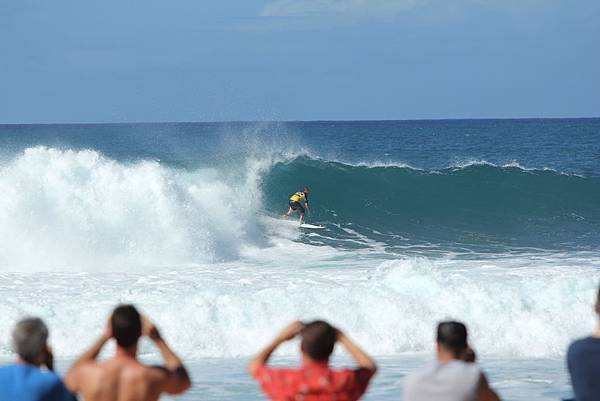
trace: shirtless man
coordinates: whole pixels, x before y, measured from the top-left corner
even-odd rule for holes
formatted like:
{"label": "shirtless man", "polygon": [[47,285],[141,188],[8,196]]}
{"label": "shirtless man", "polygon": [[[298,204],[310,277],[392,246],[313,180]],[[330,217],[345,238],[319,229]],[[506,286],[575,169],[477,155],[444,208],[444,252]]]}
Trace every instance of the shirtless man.
{"label": "shirtless man", "polygon": [[[72,392],[82,394],[84,401],[157,401],[162,393],[181,394],[190,387],[191,383],[187,372],[181,361],[164,341],[156,327],[147,319],[141,316],[133,305],[119,305],[112,314],[105,331],[95,344],[76,361],[70,369],[65,378],[66,385]],[[136,359],[138,340],[143,335],[149,337],[158,348],[163,358],[165,366],[161,367],[144,365]],[[107,361],[97,363],[96,359],[102,348],[112,337],[116,340],[117,346],[115,355]]]}

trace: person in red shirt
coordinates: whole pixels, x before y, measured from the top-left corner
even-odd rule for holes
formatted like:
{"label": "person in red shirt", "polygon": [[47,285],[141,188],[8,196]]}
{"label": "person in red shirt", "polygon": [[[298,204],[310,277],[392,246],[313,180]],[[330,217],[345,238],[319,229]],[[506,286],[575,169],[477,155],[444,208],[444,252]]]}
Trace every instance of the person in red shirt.
{"label": "person in red shirt", "polygon": [[[248,368],[249,373],[257,380],[266,396],[273,401],[357,401],[364,393],[377,368],[375,362],[343,333],[325,321],[315,321],[306,324],[297,321],[292,323],[281,332],[266,348],[250,361]],[[268,359],[278,346],[284,342],[292,339],[299,334],[301,338],[302,368],[275,368],[267,365]],[[336,342],[341,343],[348,351],[359,366],[355,369],[332,370],[329,366],[329,358],[332,353]]]}

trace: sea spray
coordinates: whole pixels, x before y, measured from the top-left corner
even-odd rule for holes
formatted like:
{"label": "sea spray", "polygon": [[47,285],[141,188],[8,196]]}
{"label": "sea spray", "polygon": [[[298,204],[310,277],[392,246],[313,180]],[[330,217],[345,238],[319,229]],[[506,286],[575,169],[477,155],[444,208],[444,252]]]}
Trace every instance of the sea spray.
{"label": "sea spray", "polygon": [[228,182],[218,170],[208,168],[199,169],[191,173],[166,167],[155,161],[140,161],[129,164],[116,162],[92,150],[74,151],[37,147],[30,148],[10,163],[0,168],[0,190],[3,194],[0,204],[0,270],[18,270],[23,268],[45,270],[80,270],[88,267],[99,270],[112,270],[141,265],[146,266],[182,265],[237,258],[240,244],[252,244],[261,238],[255,234],[256,206],[260,201],[261,194],[255,190],[259,165],[249,165],[248,171],[239,182]]}

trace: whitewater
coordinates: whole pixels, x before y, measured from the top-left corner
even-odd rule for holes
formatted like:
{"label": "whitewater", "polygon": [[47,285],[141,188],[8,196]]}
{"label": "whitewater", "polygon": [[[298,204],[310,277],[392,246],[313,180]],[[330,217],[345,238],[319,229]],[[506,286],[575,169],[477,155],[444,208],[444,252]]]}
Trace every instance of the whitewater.
{"label": "whitewater", "polygon": [[[563,359],[568,342],[591,331],[595,323],[591,307],[600,277],[600,122],[598,120],[487,122],[336,123],[107,125],[77,126],[0,126],[0,294],[0,359],[11,359],[9,336],[13,323],[24,315],[40,315],[51,327],[51,342],[63,370],[91,342],[116,302],[133,302],[158,323],[168,341],[193,367],[194,390],[185,399],[261,399],[258,390],[243,371],[243,363],[290,320],[324,318],[343,328],[384,365],[366,400],[401,399],[402,375],[433,357],[434,327],[438,320],[453,318],[467,322],[473,344],[493,384],[505,399],[557,399],[570,393]],[[281,220],[289,195],[308,183],[313,189],[311,221],[328,227],[318,232],[299,230],[296,222]],[[297,343],[281,348],[277,361],[294,363]],[[152,362],[159,357],[150,344],[142,343],[142,356]],[[534,130],[546,133],[540,137],[514,134]],[[490,152],[490,138],[503,146]],[[342,352],[335,363],[350,363]]]}

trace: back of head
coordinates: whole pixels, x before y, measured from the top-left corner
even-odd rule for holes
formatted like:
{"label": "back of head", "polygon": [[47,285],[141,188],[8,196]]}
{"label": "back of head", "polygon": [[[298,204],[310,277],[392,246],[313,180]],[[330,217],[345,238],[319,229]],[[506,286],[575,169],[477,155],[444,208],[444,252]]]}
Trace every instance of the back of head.
{"label": "back of head", "polygon": [[327,361],[332,353],[337,339],[337,332],[335,328],[328,323],[324,321],[317,320],[306,324],[301,333],[302,337],[302,344],[301,342],[302,351],[313,360],[318,361]]}
{"label": "back of head", "polygon": [[126,348],[136,345],[141,336],[142,330],[141,316],[137,310],[133,305],[119,305],[114,310],[111,317],[111,323],[112,335],[119,346]]}
{"label": "back of head", "polygon": [[13,349],[22,360],[28,363],[35,364],[41,363],[42,357],[47,350],[48,328],[40,318],[27,318],[18,322],[14,328],[12,335],[13,345]]}
{"label": "back of head", "polygon": [[310,189],[309,186],[304,186],[303,191],[305,193],[310,193]]}
{"label": "back of head", "polygon": [[437,333],[437,343],[442,347],[453,354],[455,357],[459,357],[467,348],[467,330],[465,324],[455,321],[446,321],[438,324]]}

